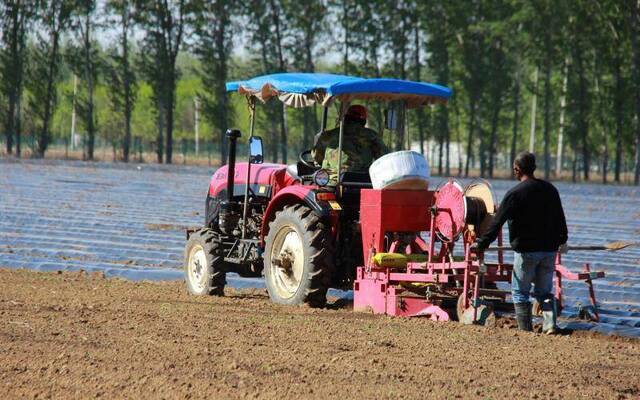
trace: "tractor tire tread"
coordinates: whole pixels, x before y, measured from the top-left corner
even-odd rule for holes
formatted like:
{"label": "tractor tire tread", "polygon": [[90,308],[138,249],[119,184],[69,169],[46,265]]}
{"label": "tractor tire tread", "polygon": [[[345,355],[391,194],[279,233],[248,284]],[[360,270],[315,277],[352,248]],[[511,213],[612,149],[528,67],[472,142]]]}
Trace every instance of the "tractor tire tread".
{"label": "tractor tire tread", "polygon": [[[222,267],[224,263],[223,258],[220,254],[220,250],[217,233],[209,228],[204,228],[193,233],[191,237],[200,242],[207,256],[207,267],[209,272],[207,278],[206,287],[203,294],[215,296],[224,296],[224,288],[226,284],[226,274]],[[187,254],[185,254],[185,269],[187,262]]]}
{"label": "tractor tire tread", "polygon": [[301,283],[301,286],[305,288],[305,292],[303,296],[303,302],[312,307],[323,307],[326,303],[326,294],[330,284],[335,268],[333,257],[331,256],[334,246],[332,237],[329,230],[323,222],[307,205],[297,204],[298,205],[288,206],[282,210],[277,212],[274,219],[270,224],[270,232],[275,226],[276,221],[286,213],[298,220],[301,227],[304,228],[303,235],[310,251],[307,262],[311,263],[311,271],[306,275],[307,283]]}

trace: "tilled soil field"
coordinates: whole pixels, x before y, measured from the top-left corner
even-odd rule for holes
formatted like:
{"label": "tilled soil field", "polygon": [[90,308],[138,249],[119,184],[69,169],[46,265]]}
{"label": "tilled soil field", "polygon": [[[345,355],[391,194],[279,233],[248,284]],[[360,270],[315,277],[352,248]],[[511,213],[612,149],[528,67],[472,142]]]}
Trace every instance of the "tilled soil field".
{"label": "tilled soil field", "polygon": [[[0,159],[0,265],[12,268],[25,268],[43,271],[80,270],[104,272],[106,276],[119,276],[131,279],[180,279],[186,228],[203,224],[204,200],[213,168],[147,164],[97,163],[43,160],[14,160]],[[594,281],[601,318],[601,324],[584,324],[575,320],[581,307],[589,304],[587,287],[582,283],[565,282],[563,316],[573,319],[572,326],[621,335],[640,337],[640,247],[630,247],[617,252],[571,252],[563,258],[564,264],[574,272],[580,271],[584,262],[590,262],[592,270],[605,271],[606,278]],[[554,183],[559,189],[567,215],[570,243],[576,245],[592,245],[621,240],[637,241],[640,236],[640,188],[608,185]],[[229,285],[236,288],[264,286],[261,279],[240,279],[236,276],[228,276]],[[499,200],[515,182],[496,180],[492,182]],[[434,177],[430,186],[435,187],[443,178]],[[512,257],[508,254],[506,261],[511,263]]]}
{"label": "tilled soil field", "polygon": [[640,340],[606,337],[584,332],[552,337],[515,331],[512,321],[501,320],[500,328],[485,328],[424,320],[375,316],[351,311],[347,305],[333,304],[327,310],[280,306],[270,303],[263,290],[237,291],[229,289],[225,298],[190,297],[180,282],[155,283],[105,279],[101,273],[68,272],[52,273],[0,269],[0,398],[297,398],[540,398],[637,399],[640,395]]}

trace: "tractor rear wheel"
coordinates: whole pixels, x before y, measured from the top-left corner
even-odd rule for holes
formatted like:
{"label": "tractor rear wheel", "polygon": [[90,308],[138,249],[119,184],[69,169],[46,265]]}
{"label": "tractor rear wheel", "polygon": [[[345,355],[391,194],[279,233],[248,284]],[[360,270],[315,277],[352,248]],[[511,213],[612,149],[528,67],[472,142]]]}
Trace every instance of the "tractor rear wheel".
{"label": "tractor rear wheel", "polygon": [[269,232],[265,240],[264,269],[266,285],[271,299],[276,303],[294,305],[306,303],[314,307],[322,307],[326,302],[326,294],[330,285],[332,274],[334,270],[333,251],[334,246],[329,227],[309,208],[303,205],[286,206],[282,211],[277,212],[275,218],[269,225]]}
{"label": "tractor rear wheel", "polygon": [[211,295],[224,296],[224,287],[226,283],[223,258],[220,252],[220,246],[217,234],[210,229],[204,228],[191,234],[185,248],[184,271],[186,284],[190,293],[196,295]]}

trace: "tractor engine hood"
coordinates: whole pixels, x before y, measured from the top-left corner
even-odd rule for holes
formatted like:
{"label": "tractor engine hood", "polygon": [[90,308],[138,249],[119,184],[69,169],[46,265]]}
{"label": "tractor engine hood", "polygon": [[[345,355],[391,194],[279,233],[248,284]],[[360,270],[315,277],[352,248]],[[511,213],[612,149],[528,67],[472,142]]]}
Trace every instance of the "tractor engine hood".
{"label": "tractor engine hood", "polygon": [[[251,165],[250,188],[254,195],[264,197],[272,197],[280,190],[285,187],[300,184],[297,180],[287,173],[286,165],[280,164],[263,163]],[[209,196],[214,197],[222,197],[226,196],[226,186],[227,180],[228,168],[226,165],[219,168],[212,176],[209,188]],[[248,163],[244,162],[236,163],[234,177],[234,196],[243,196],[246,183],[246,176]]]}

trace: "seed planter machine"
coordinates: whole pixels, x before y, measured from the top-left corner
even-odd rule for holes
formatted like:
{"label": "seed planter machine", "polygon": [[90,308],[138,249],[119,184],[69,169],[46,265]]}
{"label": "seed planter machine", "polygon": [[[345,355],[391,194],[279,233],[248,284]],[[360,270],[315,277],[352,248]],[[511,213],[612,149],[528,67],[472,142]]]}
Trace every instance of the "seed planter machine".
{"label": "seed planter machine", "polygon": [[[241,81],[227,82],[226,89],[246,97],[250,119],[247,145],[248,161],[235,163],[241,132],[233,129],[226,131],[229,143],[227,164],[216,170],[211,178],[205,201],[204,225],[187,231],[184,259],[185,279],[189,292],[195,295],[224,295],[227,273],[234,272],[243,277],[264,277],[267,290],[272,301],[280,304],[324,307],[328,288],[354,289],[354,308],[398,316],[423,316],[442,321],[457,319],[467,323],[490,323],[494,318],[494,310],[507,307],[508,291],[499,290],[499,282],[511,282],[512,265],[504,262],[506,250],[499,235],[495,256],[485,259],[484,253],[471,253],[470,245],[486,228],[497,208],[491,188],[486,181],[476,181],[466,187],[451,179],[434,190],[428,190],[428,165],[421,155],[408,150],[380,156],[371,166],[374,172],[349,169],[345,136],[348,110],[352,104],[374,102],[384,106],[384,128],[393,138],[408,138],[406,110],[447,102],[452,93],[450,89],[436,84],[384,78],[369,78],[317,73],[282,73],[259,76]],[[302,150],[295,165],[264,163],[262,139],[255,135],[256,104],[276,100],[293,108],[322,107],[320,135],[330,132],[337,142],[337,179],[330,179],[330,171],[315,162],[312,149]],[[591,280],[605,276],[603,272],[591,272],[587,263],[582,273],[573,273],[564,267],[558,254],[556,269],[556,295],[561,305],[563,280],[580,280],[588,284],[594,311],[596,303]],[[330,111],[337,116],[335,128],[328,126]]]}
{"label": "seed planter machine", "polygon": [[[511,282],[513,265],[505,262],[505,253],[511,250],[503,246],[502,233],[497,237],[498,247],[486,249],[497,252],[496,261],[489,262],[483,253],[472,253],[470,246],[488,225],[496,210],[495,198],[488,182],[476,181],[465,187],[455,180],[449,180],[434,190],[401,191],[362,189],[360,216],[364,265],[357,268],[354,290],[354,309],[396,316],[425,316],[437,321],[459,320],[464,323],[491,324],[495,321],[494,310],[513,310],[506,300],[511,292],[497,289],[497,282]],[[561,254],[556,257],[555,280],[557,307],[561,309],[563,281],[583,281],[588,287],[593,311],[586,316],[597,322],[599,320],[592,280],[604,277],[604,272],[591,272],[589,264],[585,263],[581,273],[570,272],[562,263]]]}

